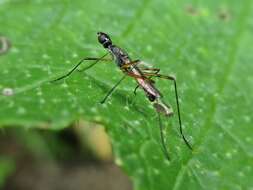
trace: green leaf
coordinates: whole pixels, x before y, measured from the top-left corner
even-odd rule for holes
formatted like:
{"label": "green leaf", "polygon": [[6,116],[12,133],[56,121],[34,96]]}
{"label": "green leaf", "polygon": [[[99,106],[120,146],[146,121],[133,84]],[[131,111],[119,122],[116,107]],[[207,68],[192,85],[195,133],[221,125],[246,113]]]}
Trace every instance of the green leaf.
{"label": "green leaf", "polygon": [[[11,44],[10,50],[0,55],[0,104],[0,126],[18,125],[22,127],[42,127],[50,129],[60,129],[79,118],[104,124],[110,136],[116,157],[116,161],[128,174],[133,180],[135,188],[140,190],[157,189],[253,189],[253,148],[252,126],[253,100],[253,65],[252,42],[253,21],[252,0],[240,1],[231,0],[179,1],[146,0],[140,1],[64,1],[9,1],[0,1],[0,16],[1,35],[8,39]],[[177,75],[184,130],[195,151],[189,151],[179,136],[177,118],[162,121],[166,127],[166,143],[172,158],[170,162],[165,159],[160,144],[159,132],[156,114],[141,89],[135,99],[132,91],[136,84],[131,78],[125,80],[104,106],[98,103],[110,88],[119,80],[122,74],[114,63],[102,63],[83,73],[76,72],[62,82],[54,84],[47,82],[66,73],[84,56],[95,57],[102,56],[105,52],[96,39],[96,31],[109,32],[114,42],[127,50],[133,59],[141,59],[156,68],[161,68],[161,73]],[[166,101],[176,110],[173,89],[168,81],[158,81],[157,86],[163,93]],[[2,39],[0,48],[4,49]]]}

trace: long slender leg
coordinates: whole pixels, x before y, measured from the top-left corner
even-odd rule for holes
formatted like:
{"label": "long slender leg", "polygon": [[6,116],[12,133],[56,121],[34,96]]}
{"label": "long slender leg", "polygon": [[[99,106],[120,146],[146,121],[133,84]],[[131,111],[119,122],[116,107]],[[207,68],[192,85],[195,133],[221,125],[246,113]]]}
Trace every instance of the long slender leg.
{"label": "long slender leg", "polygon": [[127,72],[123,71],[125,74],[129,76],[137,79],[137,78],[147,80],[149,79],[144,76],[145,75],[141,76],[143,75],[138,75],[131,72]]}
{"label": "long slender leg", "polygon": [[[113,92],[120,83],[124,80],[126,76],[128,75],[129,76],[136,78],[141,78],[146,79],[145,77],[133,74],[133,73],[126,72],[125,69],[129,68],[132,65],[136,65],[140,63],[140,60],[135,60],[122,66],[121,68],[123,71],[123,72],[127,74],[127,75],[125,75],[113,86],[100,103],[102,104],[105,103],[105,102],[107,99]],[[135,88],[134,92],[136,95],[136,91],[139,86],[139,85]],[[157,70],[155,71],[159,70],[158,72],[161,70],[159,69],[150,69],[153,70]]]}
{"label": "long slender leg", "polygon": [[[112,58],[104,58],[100,57],[102,58],[98,58],[98,60],[97,60],[93,63],[87,67],[81,69],[79,70],[78,68],[78,72],[82,72],[92,67],[99,61],[112,61]],[[108,54],[107,52],[106,56]]]}
{"label": "long slender leg", "polygon": [[144,68],[140,70],[145,71],[154,71],[153,75],[154,74],[158,74],[160,71],[160,69],[156,68]]}
{"label": "long slender leg", "polygon": [[[151,74],[158,74],[160,71],[160,69],[154,68],[144,68],[140,70],[145,71],[153,71],[155,72]],[[138,93],[136,93],[138,88],[141,86],[137,85],[134,90],[134,94],[136,95]],[[154,83],[156,82],[151,79],[152,77],[153,76],[149,77],[149,80],[153,83]]]}
{"label": "long slender leg", "polygon": [[163,128],[161,120],[160,114],[161,113],[157,112],[158,116],[159,127],[160,131],[160,136],[163,149],[164,154],[169,161],[170,159],[167,148],[165,142],[163,131]]}
{"label": "long slender leg", "polygon": [[110,90],[109,92],[108,90],[108,92],[101,102],[100,101],[101,104],[105,103],[105,102],[107,99],[113,92],[120,83],[125,79],[127,75],[124,75]]}
{"label": "long slender leg", "polygon": [[97,63],[102,60],[103,60],[103,58],[109,53],[106,53],[106,54],[99,58],[96,58],[86,57],[80,60],[77,65],[66,74],[56,79],[51,81],[51,82],[55,82],[67,77],[73,73],[84,61],[88,61],[92,60],[96,61],[89,66],[84,69],[86,70],[92,67]]}
{"label": "long slender leg", "polygon": [[154,74],[144,73],[145,76],[150,76],[157,77],[165,79],[172,81],[173,81],[174,85],[174,88],[176,100],[177,108],[178,116],[178,120],[180,129],[180,133],[184,141],[188,148],[192,150],[192,147],[191,146],[185,137],[183,133],[182,124],[180,110],[179,102],[179,98],[178,93],[176,80],[173,76],[169,76],[157,74]]}
{"label": "long slender leg", "polygon": [[137,92],[137,89],[141,86],[137,85],[134,90],[134,95],[137,95],[136,90]]}
{"label": "long slender leg", "polygon": [[139,78],[146,79],[144,76],[138,75],[135,74],[127,71],[126,69],[130,67],[132,65],[137,65],[140,61],[141,60],[136,60],[134,61],[133,61],[122,66],[121,68],[122,70],[126,75],[123,76],[108,92],[101,102],[101,104],[105,103],[105,102],[107,99],[113,92],[120,83],[124,80],[126,76],[130,76],[135,78]]}
{"label": "long slender leg", "polygon": [[154,71],[154,73],[147,73],[150,74],[158,74],[160,70],[161,69],[153,68],[146,68],[140,69],[139,67],[140,72],[139,76],[138,74],[135,74],[127,69],[131,68],[131,66],[135,66],[139,64],[140,63],[142,62],[139,60],[135,60],[133,61],[128,63],[121,66],[120,69],[126,74],[130,76],[135,78],[150,79],[152,76],[148,78],[146,78],[144,74],[143,76],[142,73],[143,70],[148,71]]}
{"label": "long slender leg", "polygon": [[136,60],[132,61],[121,66],[121,69],[125,69],[128,68],[133,65],[138,65],[140,62],[140,60]]}
{"label": "long slender leg", "polygon": [[[135,65],[135,66],[141,63],[141,61],[139,60],[135,60],[131,62],[123,65],[122,67],[121,65],[121,69],[125,69],[131,67],[129,66]],[[150,71],[154,71],[155,74],[158,74],[160,71],[160,69],[156,68],[138,68],[141,70]]]}
{"label": "long slender leg", "polygon": [[[135,87],[134,91],[134,95],[137,95],[137,89],[141,86],[139,84]],[[151,79],[151,77],[148,78],[148,79],[151,83],[155,83],[155,81]]]}
{"label": "long slender leg", "polygon": [[191,146],[185,137],[183,133],[182,125],[181,116],[179,103],[179,99],[176,80],[174,77],[170,76],[166,76],[165,79],[167,78],[169,80],[173,81],[174,85],[174,89],[176,98],[177,109],[178,113],[178,118],[180,129],[180,133],[184,141],[188,147],[188,148],[192,150],[192,147]]}

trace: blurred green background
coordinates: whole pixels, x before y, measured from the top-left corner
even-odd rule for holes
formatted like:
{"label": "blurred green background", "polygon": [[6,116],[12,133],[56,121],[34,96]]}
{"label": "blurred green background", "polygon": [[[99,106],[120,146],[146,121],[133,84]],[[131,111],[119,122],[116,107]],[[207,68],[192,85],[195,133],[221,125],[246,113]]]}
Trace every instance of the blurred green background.
{"label": "blurred green background", "polygon": [[[0,137],[0,184],[3,189],[132,189],[142,190],[193,189],[253,189],[253,139],[252,135],[253,89],[253,46],[253,7],[251,0],[238,1],[234,0],[190,0],[154,0],[126,1],[88,0],[82,1],[58,0],[0,0]],[[68,72],[83,56],[100,57],[106,52],[97,41],[96,31],[108,32],[114,43],[125,49],[133,59],[141,59],[152,67],[161,69],[161,73],[175,75],[177,79],[183,120],[184,131],[194,148],[192,152],[187,149],[179,135],[176,116],[169,120],[163,119],[163,123],[166,127],[164,133],[171,158],[168,162],[162,153],[156,114],[140,89],[134,98],[135,81],[130,78],[123,82],[105,105],[98,104],[106,93],[120,78],[122,74],[114,63],[101,63],[84,73],[76,72],[67,79],[54,84],[48,82]],[[157,81],[157,86],[163,93],[166,101],[175,109],[175,99],[172,85],[166,81]],[[124,173],[117,167],[112,163],[118,164]]]}

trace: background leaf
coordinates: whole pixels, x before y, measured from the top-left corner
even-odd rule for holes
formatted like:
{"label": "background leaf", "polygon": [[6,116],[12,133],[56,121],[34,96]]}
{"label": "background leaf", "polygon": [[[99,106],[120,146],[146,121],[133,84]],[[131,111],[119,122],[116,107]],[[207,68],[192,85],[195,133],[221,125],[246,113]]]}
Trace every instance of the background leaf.
{"label": "background leaf", "polygon": [[[60,2],[52,1],[7,1],[0,1],[0,16],[1,35],[7,38],[11,44],[10,51],[0,55],[0,103],[0,126],[18,125],[27,128],[43,127],[49,129],[60,129],[79,118],[104,124],[111,138],[117,162],[132,178],[136,189],[253,189],[252,177],[253,151],[252,126],[253,63],[252,46],[253,16],[251,0],[241,2],[233,0],[211,1],[164,1],[160,0],[154,1],[147,0],[139,1],[77,1],[73,2],[66,0]],[[185,132],[193,145],[194,151],[190,152],[183,143],[178,133],[178,127],[176,118],[166,121],[166,137],[172,159],[171,162],[166,161],[161,150],[156,115],[143,94],[140,90],[132,105],[135,83],[130,79],[124,82],[105,105],[98,104],[104,95],[122,75],[114,64],[100,64],[85,73],[76,73],[61,83],[50,85],[49,81],[67,72],[82,56],[102,56],[105,51],[97,42],[96,31],[108,32],[115,43],[127,50],[134,59],[140,59],[162,70],[163,74],[176,74],[178,82]],[[173,92],[168,82],[162,81],[157,84],[164,94],[166,100],[175,108]]]}

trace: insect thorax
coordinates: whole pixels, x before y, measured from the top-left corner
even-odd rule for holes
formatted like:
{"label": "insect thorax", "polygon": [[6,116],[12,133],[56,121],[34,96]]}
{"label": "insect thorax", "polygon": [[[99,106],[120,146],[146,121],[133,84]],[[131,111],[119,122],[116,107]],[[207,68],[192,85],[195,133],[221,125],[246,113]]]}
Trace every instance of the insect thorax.
{"label": "insect thorax", "polygon": [[131,60],[127,53],[125,51],[118,47],[114,45],[112,45],[108,47],[109,50],[118,66],[120,67],[127,63],[131,62]]}

